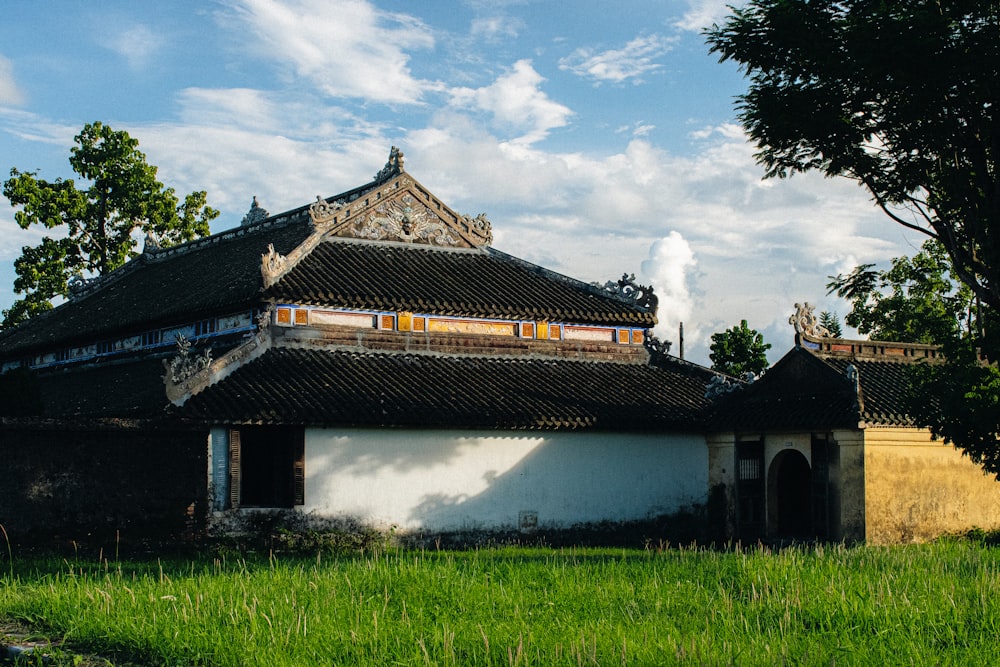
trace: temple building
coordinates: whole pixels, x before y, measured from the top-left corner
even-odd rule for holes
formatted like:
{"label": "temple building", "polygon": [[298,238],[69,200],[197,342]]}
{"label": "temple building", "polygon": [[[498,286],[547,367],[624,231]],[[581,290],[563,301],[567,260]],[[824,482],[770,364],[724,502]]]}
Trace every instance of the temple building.
{"label": "temple building", "polygon": [[796,314],[796,346],[753,384],[680,360],[650,334],[658,311],[655,293],[626,274],[599,286],[578,281],[491,248],[492,222],[453,211],[404,169],[403,154],[394,148],[385,167],[364,185],[273,216],[255,200],[240,227],[166,249],[148,237],[142,253],[108,275],[74,281],[68,301],[0,335],[0,450],[8,476],[0,488],[0,522],[12,539],[192,539],[281,525],[308,530],[369,528],[417,542],[451,540],[455,543],[606,532],[640,541],[821,539],[878,542],[923,541],[945,532],[1000,527],[998,484],[952,448],[933,441],[901,407],[905,365],[936,360],[937,350],[923,346],[831,339],[815,329],[808,307]]}
{"label": "temple building", "polygon": [[596,287],[493,250],[490,221],[454,212],[403,169],[403,154],[394,148],[384,169],[361,187],[273,216],[255,201],[239,228],[166,249],[148,239],[143,253],[109,275],[75,284],[69,302],[0,335],[0,361],[10,396],[0,446],[17,482],[0,491],[0,509],[8,531],[142,531],[156,527],[175,532],[236,530],[261,514],[283,512],[313,526],[360,525],[412,535],[553,531],[605,524],[657,523],[696,512],[704,505],[708,470],[702,418],[711,371],[669,356],[649,333],[656,321],[656,295],[627,276]]}

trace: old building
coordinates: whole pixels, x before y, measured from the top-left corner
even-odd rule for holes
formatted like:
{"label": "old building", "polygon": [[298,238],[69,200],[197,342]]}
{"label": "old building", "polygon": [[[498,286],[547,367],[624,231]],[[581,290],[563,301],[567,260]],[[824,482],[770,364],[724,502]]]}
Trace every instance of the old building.
{"label": "old building", "polygon": [[830,339],[817,334],[809,308],[796,314],[796,346],[751,385],[672,357],[652,336],[656,296],[627,276],[599,287],[581,282],[494,250],[489,220],[456,213],[404,170],[402,154],[394,149],[384,169],[365,185],[274,216],[254,202],[240,227],[175,247],[159,248],[154,238],[125,267],[94,280],[77,280],[67,303],[0,335],[0,449],[6,475],[0,487],[0,523],[14,539],[196,538],[276,521],[312,528],[363,526],[417,539],[483,540],[498,536],[615,531],[632,526],[649,539],[825,539],[885,543],[928,539],[945,532],[1000,527],[998,482],[917,426],[902,402],[908,365],[937,362],[937,350],[926,346]]}
{"label": "old building", "polygon": [[796,346],[770,368],[758,382],[720,393],[708,442],[710,463],[709,484],[726,500],[729,520],[726,533],[743,540],[796,537],[883,543],[922,541],[948,533],[1000,528],[1000,483],[954,448],[933,439],[927,428],[919,428],[906,406],[907,369],[917,363],[939,363],[937,347],[891,342],[840,340],[821,335],[807,303],[790,320],[796,327]]}
{"label": "old building", "polygon": [[68,302],[0,336],[0,355],[8,401],[0,445],[14,482],[0,489],[0,520],[12,534],[93,532],[197,534],[206,530],[237,530],[255,516],[285,512],[318,525],[362,525],[414,535],[546,531],[656,521],[701,510],[706,500],[708,457],[704,436],[705,386],[714,373],[664,354],[648,341],[657,306],[652,291],[626,278],[600,286],[585,284],[492,249],[490,221],[455,213],[404,170],[402,154],[394,149],[385,168],[364,186],[274,216],[255,202],[239,228],[167,249],[148,239],[143,253],[112,274],[77,283]]}

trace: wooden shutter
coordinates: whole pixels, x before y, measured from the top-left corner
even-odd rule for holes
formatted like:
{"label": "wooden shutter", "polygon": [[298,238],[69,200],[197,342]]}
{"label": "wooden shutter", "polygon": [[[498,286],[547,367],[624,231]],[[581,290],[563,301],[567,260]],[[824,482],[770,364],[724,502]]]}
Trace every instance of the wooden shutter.
{"label": "wooden shutter", "polygon": [[234,509],[240,507],[241,489],[241,435],[239,430],[234,429],[229,431],[229,475],[230,485],[229,492],[230,508]]}
{"label": "wooden shutter", "polygon": [[747,541],[754,541],[764,537],[766,528],[765,501],[764,446],[763,440],[755,441],[740,441],[736,443],[737,531],[738,538]]}
{"label": "wooden shutter", "polygon": [[293,505],[305,505],[305,466],[304,443],[304,433],[299,433],[293,445],[294,449],[293,454]]}

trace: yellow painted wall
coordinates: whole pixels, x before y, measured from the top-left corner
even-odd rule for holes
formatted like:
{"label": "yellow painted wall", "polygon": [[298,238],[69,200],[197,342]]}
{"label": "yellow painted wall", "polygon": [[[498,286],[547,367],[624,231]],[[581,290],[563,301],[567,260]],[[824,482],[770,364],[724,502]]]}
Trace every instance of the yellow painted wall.
{"label": "yellow painted wall", "polygon": [[928,431],[914,428],[870,428],[865,430],[864,471],[865,536],[868,542],[874,544],[926,541],[944,534],[965,531],[974,527],[989,529],[1000,528],[1000,483],[951,446],[931,439]]}
{"label": "yellow painted wall", "polygon": [[832,537],[849,542],[865,541],[865,479],[864,456],[864,432],[859,430],[835,430],[832,435],[837,445],[839,455],[835,471],[830,471],[838,490],[838,513],[839,524]]}

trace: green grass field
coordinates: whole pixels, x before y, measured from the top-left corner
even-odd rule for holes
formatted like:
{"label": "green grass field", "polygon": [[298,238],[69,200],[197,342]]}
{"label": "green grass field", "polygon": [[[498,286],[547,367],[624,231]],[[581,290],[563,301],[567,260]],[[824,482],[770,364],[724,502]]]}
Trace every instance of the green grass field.
{"label": "green grass field", "polygon": [[97,653],[121,664],[166,665],[785,665],[984,665],[997,663],[1000,634],[1000,549],[971,540],[951,540],[925,545],[887,548],[830,546],[720,552],[689,548],[653,550],[502,548],[462,552],[388,550],[367,554],[127,562],[13,558],[0,584],[0,617],[67,639],[64,649]]}

